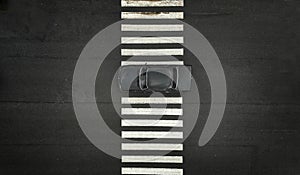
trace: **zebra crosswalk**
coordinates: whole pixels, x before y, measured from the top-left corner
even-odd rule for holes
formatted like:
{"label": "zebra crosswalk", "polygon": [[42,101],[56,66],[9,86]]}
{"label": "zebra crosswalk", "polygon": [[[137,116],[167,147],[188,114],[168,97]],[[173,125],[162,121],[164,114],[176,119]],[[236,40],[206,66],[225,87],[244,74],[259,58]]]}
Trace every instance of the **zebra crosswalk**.
{"label": "zebra crosswalk", "polygon": [[[121,158],[122,165],[121,174],[132,174],[136,175],[140,174],[163,175],[183,175],[183,169],[179,167],[183,164],[183,155],[157,155],[157,151],[177,152],[182,153],[184,146],[182,142],[184,135],[183,131],[184,121],[183,117],[175,119],[171,116],[177,116],[179,117],[184,115],[184,111],[181,106],[184,99],[181,97],[167,97],[125,96],[121,98],[121,114],[124,118],[120,121],[122,126],[121,137],[125,140],[121,145],[121,151],[124,152]],[[142,12],[132,11],[133,8],[140,7],[146,10],[149,7],[159,7],[158,9],[165,7],[171,8],[184,6],[184,0],[160,0],[156,1],[150,0],[121,0],[121,7],[127,11],[121,11],[121,19],[136,21],[132,24],[125,21],[120,27],[121,31],[125,35],[120,38],[121,43],[125,46],[121,50],[121,57],[145,57],[147,60],[121,61],[121,66],[141,66],[145,65],[158,66],[183,66],[185,61],[179,61],[153,60],[154,57],[157,58],[169,56],[184,56],[184,48],[165,47],[166,44],[172,44],[176,45],[184,43],[184,37],[181,36],[185,25],[174,22],[163,24],[161,20],[165,20],[184,19],[184,11],[158,12]],[[156,32],[173,33],[170,35],[160,36],[156,36]],[[175,105],[177,108],[161,107],[163,105]],[[153,116],[164,116],[164,119],[153,119]],[[145,35],[141,36],[140,32],[149,32],[149,36]],[[136,139],[150,139],[146,142],[139,141]],[[135,20],[145,20],[142,24]],[[154,44],[162,46],[159,48],[153,46]],[[143,48],[136,47],[136,45],[143,45]],[[144,155],[136,154],[136,150],[143,154]],[[164,164],[171,164],[166,167],[162,168]],[[177,130],[165,130],[169,128],[173,128]],[[159,167],[154,166],[158,164],[163,164]],[[152,139],[158,139],[155,143]],[[148,105],[156,105],[153,107]],[[139,107],[133,106],[138,105]]]}

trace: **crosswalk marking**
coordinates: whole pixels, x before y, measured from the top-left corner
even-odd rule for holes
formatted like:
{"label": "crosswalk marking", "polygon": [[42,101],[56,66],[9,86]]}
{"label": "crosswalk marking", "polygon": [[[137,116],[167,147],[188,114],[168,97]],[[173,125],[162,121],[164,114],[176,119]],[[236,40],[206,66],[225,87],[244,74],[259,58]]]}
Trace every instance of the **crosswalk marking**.
{"label": "crosswalk marking", "polygon": [[149,0],[122,0],[121,2],[121,6],[124,7],[177,7],[182,7],[184,4],[183,0],[161,0],[157,1]]}
{"label": "crosswalk marking", "polygon": [[122,174],[135,174],[135,175],[139,174],[148,175],[183,175],[183,169],[169,168],[122,168]]}
{"label": "crosswalk marking", "polygon": [[166,65],[170,66],[179,65],[184,65],[184,62],[182,61],[122,61],[121,64],[121,66],[131,66],[135,65],[133,66],[144,65]]}
{"label": "crosswalk marking", "polygon": [[184,41],[183,37],[122,37],[121,40],[121,44],[168,44],[177,43],[181,44],[185,42]]}
{"label": "crosswalk marking", "polygon": [[121,144],[121,148],[122,150],[135,151],[183,151],[183,144],[179,144],[165,143],[123,143]]}
{"label": "crosswalk marking", "polygon": [[184,25],[180,24],[122,24],[121,27],[121,31],[127,32],[125,31],[145,32],[162,32],[166,31],[171,32],[179,32],[184,30]]}
{"label": "crosswalk marking", "polygon": [[121,18],[124,19],[183,19],[184,17],[184,13],[182,12],[122,12],[121,14]]}
{"label": "crosswalk marking", "polygon": [[129,119],[125,119],[121,121],[121,126],[124,127],[157,127],[183,127],[183,121],[181,120],[137,120]]}
{"label": "crosswalk marking", "polygon": [[182,109],[172,108],[122,108],[121,111],[121,115],[163,115],[161,116],[166,115],[183,115],[183,111]]}
{"label": "crosswalk marking", "polygon": [[183,157],[181,156],[127,156],[123,155],[121,159],[122,162],[125,163],[183,163]]}
{"label": "crosswalk marking", "polygon": [[182,97],[124,97],[121,99],[121,103],[124,104],[182,104],[183,102],[183,101]]}
{"label": "crosswalk marking", "polygon": [[182,56],[184,54],[184,50],[183,48],[180,48],[176,49],[121,49],[121,55],[124,56],[163,56],[167,55]]}
{"label": "crosswalk marking", "polygon": [[[152,97],[121,97],[121,104],[125,106],[120,110],[122,115],[121,124],[122,129],[121,136],[124,140],[121,144],[121,150],[127,154],[122,156],[121,161],[123,164],[121,170],[121,174],[144,175],[183,175],[183,169],[177,166],[183,163],[183,156],[159,155],[152,155],[158,152],[184,151],[182,142],[183,136],[183,119],[170,119],[174,116],[183,116],[183,109],[179,107],[174,109],[174,107],[183,105],[183,97]],[[165,61],[176,56],[183,56],[185,51],[183,47],[178,45],[185,43],[183,35],[184,29],[184,25],[177,22],[173,19],[184,19],[184,12],[176,11],[173,7],[184,7],[184,0],[121,0],[121,6],[129,10],[121,13],[121,18],[127,20],[120,27],[124,35],[119,39],[124,46],[121,50],[121,56],[128,57],[134,57],[134,61],[121,61],[121,66],[184,66],[184,61]],[[153,8],[146,7],[169,7],[169,9],[174,9],[169,12],[151,12]],[[127,140],[124,144],[125,139],[160,139],[162,142],[152,141],[152,143],[140,141],[131,141]],[[150,164],[165,164],[166,167],[154,167]],[[140,7],[146,10],[147,12],[136,11],[136,7]],[[167,116],[167,119],[161,120],[156,117]],[[173,104],[173,107],[163,108],[162,106]],[[176,131],[171,130],[165,131],[169,128],[176,128]],[[142,107],[142,105],[151,105],[149,108]],[[147,166],[142,166],[142,163],[147,163]],[[128,107],[131,105],[139,105],[139,107],[135,106]],[[130,9],[127,7],[134,7]],[[166,45],[172,45],[172,47]],[[172,166],[166,164],[172,164]],[[152,11],[160,10],[158,9]]]}
{"label": "crosswalk marking", "polygon": [[182,139],[183,137],[183,132],[175,132],[167,131],[169,132],[159,131],[122,131],[121,134],[122,138],[151,138],[156,139],[154,138],[161,139]]}

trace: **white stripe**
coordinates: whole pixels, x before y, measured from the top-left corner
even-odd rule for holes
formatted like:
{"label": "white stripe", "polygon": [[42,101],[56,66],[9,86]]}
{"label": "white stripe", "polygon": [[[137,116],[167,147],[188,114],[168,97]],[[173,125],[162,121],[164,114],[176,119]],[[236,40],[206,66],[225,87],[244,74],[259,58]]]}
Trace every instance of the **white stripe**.
{"label": "white stripe", "polygon": [[183,175],[183,169],[167,168],[123,168],[122,166],[122,174],[134,174],[153,175]]}
{"label": "white stripe", "polygon": [[121,31],[134,31],[138,32],[147,31],[151,32],[160,31],[171,31],[169,32],[175,31],[179,31],[179,32],[184,30],[184,25],[180,24],[176,25],[178,24],[172,25],[173,24],[165,25],[157,25],[153,24],[145,25],[125,24],[122,24],[121,27]]}
{"label": "white stripe", "polygon": [[124,44],[165,44],[180,43],[180,44],[184,43],[184,38],[182,37],[122,37],[121,39],[121,43]]}
{"label": "white stripe", "polygon": [[125,163],[183,163],[183,157],[181,156],[122,156],[122,162]]}
{"label": "white stripe", "polygon": [[124,7],[176,7],[174,6],[183,7],[184,5],[184,4],[183,0],[162,0],[158,1],[148,0],[122,0],[121,2],[121,6]]}
{"label": "white stripe", "polygon": [[134,120],[126,119],[121,121],[121,126],[124,127],[151,127],[183,127],[183,121],[181,120]]}
{"label": "white stripe", "polygon": [[121,136],[122,134],[122,138],[149,138],[166,139],[182,139],[183,137],[183,132],[174,132],[166,131],[168,132],[158,131],[122,131]]}
{"label": "white stripe", "polygon": [[182,61],[122,61],[121,64],[121,66],[125,66],[136,65],[134,66],[141,65],[171,65],[169,66],[174,65],[184,65],[184,62]]}
{"label": "white stripe", "polygon": [[122,12],[121,14],[121,18],[124,19],[183,19],[184,17],[184,13],[182,12]]}
{"label": "white stripe", "polygon": [[184,49],[182,48],[178,48],[180,49],[121,49],[121,55],[124,56],[157,56],[174,55],[180,56],[184,55]]}
{"label": "white stripe", "polygon": [[122,108],[121,111],[121,115],[183,115],[183,111],[182,109],[172,108]]}
{"label": "white stripe", "polygon": [[140,150],[147,151],[153,150],[162,151],[182,151],[183,149],[183,144],[173,144],[155,143],[122,143],[121,148],[123,150],[129,150],[142,151]]}
{"label": "white stripe", "polygon": [[161,97],[163,98],[155,97],[145,97],[147,98],[139,97],[135,97],[137,98],[131,97],[124,97],[121,99],[121,103],[124,104],[182,104],[183,102],[183,101],[182,97]]}

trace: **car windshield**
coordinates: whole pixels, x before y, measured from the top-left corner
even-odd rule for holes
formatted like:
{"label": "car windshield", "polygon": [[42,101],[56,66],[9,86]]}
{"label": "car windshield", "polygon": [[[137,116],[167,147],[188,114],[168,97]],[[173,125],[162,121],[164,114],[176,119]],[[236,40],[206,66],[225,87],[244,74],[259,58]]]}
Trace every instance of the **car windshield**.
{"label": "car windshield", "polygon": [[147,78],[146,80],[147,86],[150,90],[159,91],[165,91],[171,88],[172,88],[173,82],[172,78],[169,76],[163,73],[155,71],[150,71],[152,70],[148,71],[147,72]]}
{"label": "car windshield", "polygon": [[191,68],[187,66],[150,66],[145,65],[141,66],[126,66],[122,67],[119,73],[119,78],[118,76],[120,88],[125,91],[148,91],[146,90],[154,91],[158,91],[162,92],[163,91],[171,93],[173,90],[178,91],[186,91],[190,90],[191,82]]}

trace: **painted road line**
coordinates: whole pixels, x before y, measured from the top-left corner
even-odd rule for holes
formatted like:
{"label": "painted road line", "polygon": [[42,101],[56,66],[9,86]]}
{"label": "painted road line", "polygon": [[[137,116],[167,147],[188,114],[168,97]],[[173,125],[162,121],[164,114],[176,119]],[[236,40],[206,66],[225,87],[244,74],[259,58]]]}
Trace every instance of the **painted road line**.
{"label": "painted road line", "polygon": [[180,65],[184,65],[184,62],[182,61],[122,61],[121,64],[121,66],[128,66],[132,65],[136,66],[141,65],[165,65],[169,66]]}
{"label": "painted road line", "polygon": [[121,173],[124,174],[133,174],[138,175],[136,174],[151,175],[183,175],[183,169],[171,168],[126,168],[122,167]]}
{"label": "painted road line", "polygon": [[124,56],[163,56],[167,55],[182,56],[184,55],[184,50],[183,48],[180,48],[176,49],[121,49],[121,55]]}
{"label": "painted road line", "polygon": [[123,119],[121,122],[121,126],[124,127],[183,127],[183,121],[181,120],[139,120],[127,119]]}
{"label": "painted road line", "polygon": [[180,44],[184,43],[184,38],[182,37],[122,37],[121,40],[121,44],[172,44],[176,43]]}
{"label": "painted road line", "polygon": [[182,24],[169,24],[163,25],[149,24],[145,25],[141,24],[122,24],[121,27],[121,31],[125,32],[129,31],[128,32],[134,31],[135,32],[165,32],[163,31],[170,32],[180,32],[184,30],[184,25]]}
{"label": "painted road line", "polygon": [[122,12],[121,14],[121,18],[124,19],[184,19],[184,13],[182,12]]}
{"label": "painted road line", "polygon": [[165,143],[123,143],[121,144],[121,148],[122,150],[135,151],[183,151],[183,144],[175,144],[169,143],[171,144]]}
{"label": "painted road line", "polygon": [[121,115],[181,115],[179,116],[183,115],[183,111],[182,109],[172,108],[122,108],[121,111]]}
{"label": "painted road line", "polygon": [[122,138],[149,138],[166,139],[183,139],[183,132],[176,132],[166,131],[168,132],[162,131],[122,131],[121,134]]}
{"label": "painted road line", "polygon": [[124,104],[182,104],[183,102],[183,98],[181,97],[124,97],[121,99],[121,103]]}
{"label": "painted road line", "polygon": [[183,163],[183,157],[181,156],[125,156],[123,155],[121,159],[122,163]]}
{"label": "painted road line", "polygon": [[184,5],[184,0],[161,0],[157,1],[149,0],[122,0],[121,2],[121,6],[124,7],[183,7]]}

